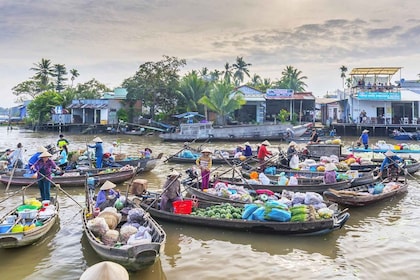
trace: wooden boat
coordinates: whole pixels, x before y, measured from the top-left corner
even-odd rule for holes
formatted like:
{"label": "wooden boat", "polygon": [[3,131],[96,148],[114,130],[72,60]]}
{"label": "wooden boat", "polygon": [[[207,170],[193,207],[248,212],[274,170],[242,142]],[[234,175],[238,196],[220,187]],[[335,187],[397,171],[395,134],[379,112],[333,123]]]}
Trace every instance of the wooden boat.
{"label": "wooden boat", "polygon": [[[214,218],[195,215],[181,214],[165,211],[157,209],[157,203],[152,204],[152,208],[150,205],[154,200],[153,198],[142,200],[136,197],[132,200],[139,205],[148,210],[153,217],[159,220],[171,222],[179,224],[185,224],[202,227],[212,227],[230,230],[236,230],[244,232],[257,232],[287,235],[312,235],[323,234],[342,228],[343,226],[350,216],[350,214],[345,212],[338,212],[334,214],[333,218],[327,219],[304,222],[288,222],[266,221],[261,221],[240,219]],[[202,209],[214,204],[214,202],[210,203],[202,200],[198,201],[198,208]]]}
{"label": "wooden boat", "polygon": [[[221,182],[234,185],[243,186],[255,190],[262,189],[266,189],[276,193],[280,193],[285,190],[296,192],[311,192],[322,193],[327,190],[330,189],[340,190],[350,188],[352,180],[346,180],[334,183],[327,184],[316,182],[301,181],[298,185],[278,185],[277,182],[272,182],[269,184],[255,184],[241,178],[214,178],[214,181],[211,181],[209,187],[213,187],[215,182]],[[191,184],[195,184],[197,188],[201,188],[201,182],[191,181]]]}
{"label": "wooden boat", "polygon": [[[299,181],[303,182],[306,181],[310,183],[322,183],[323,181],[324,172],[311,171],[307,170],[302,170],[280,169],[276,169],[276,174],[273,175],[267,174],[266,175],[270,180],[277,183],[281,173],[284,173],[286,177],[290,178],[292,176],[297,176]],[[362,172],[355,177],[351,182],[351,186],[356,186],[373,183],[376,179],[375,175],[376,175],[374,170],[371,170],[367,172]],[[245,178],[249,178],[251,172],[250,170],[242,169],[241,172]]]}
{"label": "wooden boat", "polygon": [[25,231],[19,232],[11,232],[11,230],[8,232],[0,233],[0,248],[14,248],[26,246],[31,245],[47,235],[58,219],[59,204],[57,198],[58,197],[52,197],[50,203],[51,206],[54,206],[55,211],[51,211],[51,215],[42,216],[41,212],[37,212],[35,218],[27,219],[20,219],[16,208],[11,211],[4,216],[0,219],[0,223],[4,226],[3,222],[5,222],[9,216],[15,216],[16,218],[14,225],[20,224],[22,225],[28,225],[33,224],[38,225],[33,228]]}
{"label": "wooden boat", "polygon": [[[140,270],[154,264],[161,252],[166,241],[166,234],[159,224],[147,213],[144,213],[142,226],[150,228],[151,242],[143,242],[135,245],[121,244],[118,246],[107,245],[88,228],[88,221],[93,218],[92,204],[94,202],[91,196],[93,193],[86,189],[86,206],[83,212],[83,225],[84,231],[89,243],[93,249],[102,259],[115,262],[120,264],[129,270],[134,271]],[[120,230],[121,226],[127,221],[127,213],[129,209],[140,208],[127,199],[125,208],[121,210],[122,216],[121,222],[117,225],[116,230]]]}
{"label": "wooden boat", "polygon": [[354,153],[361,153],[367,152],[380,153],[384,153],[390,150],[395,153],[402,154],[415,154],[420,153],[420,149],[401,149],[403,150],[397,149],[390,149],[374,148],[370,148],[366,149],[362,148],[349,148],[348,151]]}
{"label": "wooden boat", "polygon": [[279,124],[240,125],[229,125],[221,127],[214,127],[212,122],[202,122],[198,123],[182,123],[179,128],[179,132],[165,133],[161,133],[159,136],[163,141],[205,141],[210,139],[213,141],[250,141],[279,140],[283,139],[287,133],[287,129],[291,129],[296,137],[300,137],[312,124],[301,125],[292,127],[291,125]]}
{"label": "wooden boat", "polygon": [[[61,187],[79,187],[84,186],[86,181],[87,177],[93,177],[97,183],[101,184],[108,180],[116,184],[125,182],[133,177],[139,171],[139,167],[133,167],[129,169],[127,168],[115,170],[110,172],[106,170],[94,169],[81,170],[66,172],[59,176],[53,176],[52,181],[56,184],[60,184]],[[11,178],[9,174],[4,174],[0,175],[0,182],[6,185],[10,182],[10,186],[20,187],[29,185],[35,183],[38,179],[27,176],[24,172],[19,174],[16,171]]]}
{"label": "wooden boat", "polygon": [[341,205],[350,206],[364,206],[376,203],[383,200],[392,198],[396,196],[407,192],[408,186],[407,182],[405,180],[403,183],[399,182],[395,182],[395,188],[390,188],[390,191],[385,191],[385,187],[383,192],[378,194],[374,194],[369,192],[369,188],[373,188],[373,184],[364,185],[347,189],[342,191],[332,190],[324,191],[323,196],[329,201],[337,203]]}
{"label": "wooden boat", "polygon": [[116,160],[115,163],[120,164],[118,165],[123,166],[128,165],[137,167],[143,171],[141,172],[149,172],[153,170],[157,165],[160,161],[163,155],[163,153],[159,153],[159,155],[155,158],[145,158],[133,156],[129,156],[124,159],[120,160]]}
{"label": "wooden boat", "polygon": [[399,141],[416,140],[420,140],[420,133],[419,131],[413,132],[408,132],[404,131],[394,130],[390,135],[389,133],[389,137]]}
{"label": "wooden boat", "polygon": [[[370,160],[374,163],[370,164],[350,165],[350,169],[352,170],[356,170],[360,172],[371,172],[371,171],[376,169],[377,170],[379,169],[382,163],[383,159],[379,159],[378,158]],[[420,170],[420,162],[417,160],[413,158],[404,158],[405,164],[404,170],[405,168],[409,174],[413,174]],[[402,169],[401,173],[402,175],[404,171]]]}

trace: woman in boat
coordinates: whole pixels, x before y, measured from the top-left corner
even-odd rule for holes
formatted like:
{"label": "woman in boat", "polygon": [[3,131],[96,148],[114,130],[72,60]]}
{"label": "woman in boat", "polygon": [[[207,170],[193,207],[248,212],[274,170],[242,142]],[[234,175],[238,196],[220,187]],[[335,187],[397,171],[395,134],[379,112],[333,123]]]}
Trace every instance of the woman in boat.
{"label": "woman in boat", "polygon": [[292,155],[297,155],[297,153],[296,146],[297,146],[296,142],[292,141],[289,144],[287,152],[288,165],[290,164],[291,158],[294,156]]}
{"label": "woman in boat", "polygon": [[61,148],[59,159],[59,167],[62,168],[62,169],[67,167],[68,163],[68,152],[67,145],[63,145]]}
{"label": "woman in boat", "polygon": [[210,156],[212,152],[207,148],[206,148],[201,151],[201,155],[196,161],[196,165],[200,168],[202,180],[202,190],[207,189],[208,189],[210,176],[210,172],[212,165],[212,160],[211,156]]}
{"label": "woman in boat", "polygon": [[45,147],[41,146],[39,148],[38,146],[37,152],[30,157],[28,161],[28,167],[30,170],[32,166],[38,161],[40,154],[42,154],[42,153],[47,151],[47,149]]}
{"label": "woman in boat", "polygon": [[12,152],[8,157],[10,164],[9,168],[23,168],[24,154],[23,145],[20,143],[17,144],[17,149]]}
{"label": "woman in boat", "polygon": [[404,161],[394,153],[392,151],[388,150],[384,155],[386,156],[383,161],[380,168],[380,172],[379,172],[378,176],[381,177],[385,168],[387,169],[387,178],[391,181],[392,181],[392,177],[393,179],[394,177],[396,182],[398,180],[398,176],[401,169],[402,168],[398,165]]}
{"label": "woman in boat", "polygon": [[245,148],[243,151],[243,155],[247,157],[251,157],[253,154],[252,149],[249,142],[245,142],[244,144]]}
{"label": "woman in boat", "polygon": [[51,158],[53,156],[49,152],[45,151],[39,155],[39,160],[30,168],[37,173],[38,185],[40,190],[41,200],[50,200],[50,189],[52,177],[52,171],[55,169],[60,170],[60,169]]}
{"label": "woman in boat", "polygon": [[161,196],[160,209],[166,211],[172,211],[173,209],[172,204],[176,201],[182,200],[181,195],[180,188],[181,184],[178,178],[179,178],[180,174],[175,170],[173,170],[169,175],[165,183],[162,187],[163,191]]}
{"label": "woman in boat", "polygon": [[259,165],[262,171],[264,171],[266,166],[266,157],[271,156],[272,156],[272,152],[267,150],[267,147],[271,145],[270,144],[269,141],[266,140],[262,142],[259,148],[257,157],[259,161]]}
{"label": "woman in boat", "polygon": [[102,168],[103,152],[102,139],[98,137],[95,137],[93,140],[94,143],[95,141],[95,145],[88,145],[89,148],[95,148],[96,166],[96,168]]}
{"label": "woman in boat", "polygon": [[337,175],[335,169],[336,171],[336,167],[335,164],[331,163],[327,163],[325,167],[324,177],[323,180],[325,184],[337,183],[335,182],[337,182],[336,175]]}
{"label": "woman in boat", "polygon": [[368,134],[369,130],[366,129],[362,131],[362,135],[359,137],[358,142],[357,140],[358,145],[362,145],[363,143],[364,148],[367,149],[368,149],[369,143],[369,138]]}
{"label": "woman in boat", "polygon": [[95,207],[99,208],[101,211],[105,209],[107,207],[113,206],[118,198],[120,197],[120,194],[118,190],[114,190],[115,186],[117,185],[107,180],[104,183],[101,187],[100,190],[97,195]]}
{"label": "woman in boat", "polygon": [[313,127],[311,137],[309,141],[309,144],[315,144],[320,142],[319,136],[315,127],[314,129]]}

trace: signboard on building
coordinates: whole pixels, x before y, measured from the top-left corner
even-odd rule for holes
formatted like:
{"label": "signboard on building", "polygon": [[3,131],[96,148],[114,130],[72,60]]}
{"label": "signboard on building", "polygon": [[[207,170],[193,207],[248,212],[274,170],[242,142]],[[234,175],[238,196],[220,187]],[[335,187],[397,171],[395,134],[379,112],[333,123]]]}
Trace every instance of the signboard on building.
{"label": "signboard on building", "polygon": [[294,91],[295,90],[289,89],[267,89],[266,92],[266,97],[271,98],[289,98],[293,97]]}
{"label": "signboard on building", "polygon": [[62,110],[62,106],[55,106],[55,114],[61,115],[63,113]]}
{"label": "signboard on building", "polygon": [[359,92],[358,95],[358,99],[361,100],[368,100],[387,101],[397,101],[401,100],[401,92]]}

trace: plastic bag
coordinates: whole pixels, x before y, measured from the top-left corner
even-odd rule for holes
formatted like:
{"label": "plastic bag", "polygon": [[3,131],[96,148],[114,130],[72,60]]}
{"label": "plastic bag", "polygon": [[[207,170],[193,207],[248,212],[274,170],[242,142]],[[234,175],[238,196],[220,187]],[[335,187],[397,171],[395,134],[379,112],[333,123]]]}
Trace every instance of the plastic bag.
{"label": "plastic bag", "polygon": [[296,177],[295,176],[291,176],[289,180],[288,185],[298,185],[298,181]]}
{"label": "plastic bag", "polygon": [[289,167],[292,169],[298,169],[299,165],[299,158],[295,153],[290,160]]}

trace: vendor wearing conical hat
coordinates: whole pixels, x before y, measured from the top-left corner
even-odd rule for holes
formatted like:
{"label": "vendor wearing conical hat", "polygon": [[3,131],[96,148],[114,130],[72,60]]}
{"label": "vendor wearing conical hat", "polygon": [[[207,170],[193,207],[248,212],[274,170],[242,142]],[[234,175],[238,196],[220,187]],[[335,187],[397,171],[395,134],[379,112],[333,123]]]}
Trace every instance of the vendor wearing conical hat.
{"label": "vendor wearing conical hat", "polygon": [[212,160],[211,156],[210,156],[212,152],[207,148],[206,148],[201,151],[202,155],[196,160],[196,164],[199,168],[201,170],[202,184],[201,186],[202,190],[207,189],[208,189],[209,186],[210,172],[212,165]]}
{"label": "vendor wearing conical hat", "polygon": [[41,200],[50,200],[50,189],[52,176],[52,171],[56,169],[56,170],[60,170],[60,169],[51,158],[53,156],[49,152],[45,151],[39,155],[39,158],[31,168],[33,171],[37,172],[38,184],[40,190]]}
{"label": "vendor wearing conical hat", "polygon": [[324,182],[325,184],[329,184],[336,183],[337,182],[336,175],[336,168],[335,164],[331,163],[327,163],[325,167],[324,178]]}
{"label": "vendor wearing conical hat", "polygon": [[92,141],[96,143],[93,145],[88,145],[89,148],[95,148],[96,166],[96,168],[102,168],[102,166],[103,160],[102,162],[103,156],[103,152],[102,139],[99,137],[95,137]]}
{"label": "vendor wearing conical hat", "polygon": [[267,146],[270,146],[270,144],[268,140],[266,140],[262,142],[258,150],[258,154],[257,157],[259,161],[260,168],[264,171],[266,164],[266,157],[271,156],[272,156],[272,152],[267,150]]}
{"label": "vendor wearing conical hat", "polygon": [[127,271],[124,267],[119,264],[109,261],[103,261],[90,267],[81,275],[80,280],[94,280],[98,279],[105,280],[129,280],[129,275]]}
{"label": "vendor wearing conical hat", "polygon": [[290,166],[290,162],[293,156],[296,155],[297,155],[297,151],[296,146],[297,146],[296,142],[292,141],[289,144],[287,151],[287,155],[288,163]]}
{"label": "vendor wearing conical hat", "polygon": [[249,157],[253,155],[252,149],[250,144],[249,142],[245,142],[244,145],[245,147],[243,153],[244,156]]}
{"label": "vendor wearing conical hat", "polygon": [[369,141],[369,134],[368,136],[369,130],[365,129],[362,132],[362,133],[357,142],[359,145],[359,143],[364,146],[365,149],[368,149]]}
{"label": "vendor wearing conical hat", "polygon": [[399,176],[399,174],[402,168],[402,167],[399,165],[403,163],[403,159],[398,156],[393,152],[389,149],[388,151],[384,153],[385,157],[381,165],[380,170],[378,176],[382,177],[383,173],[383,172],[386,168],[387,173],[387,177],[391,182],[393,178],[397,181]]}
{"label": "vendor wearing conical hat", "polygon": [[112,206],[114,205],[116,200],[120,197],[120,194],[118,190],[113,190],[116,186],[116,184],[112,183],[112,182],[108,180],[104,182],[105,183],[101,186],[100,190],[97,195],[95,208],[96,207],[100,208],[101,211],[107,207]]}
{"label": "vendor wearing conical hat", "polygon": [[38,162],[39,156],[40,154],[44,152],[48,151],[45,147],[41,146],[40,145],[37,149],[36,153],[35,153],[29,158],[28,163],[28,167],[31,168],[36,162],[37,160]]}
{"label": "vendor wearing conical hat", "polygon": [[167,179],[162,188],[161,202],[160,204],[161,210],[168,211],[172,211],[173,209],[173,202],[177,201],[182,200],[181,193],[181,183],[179,179],[180,175],[179,171],[173,170],[172,171],[168,176]]}

